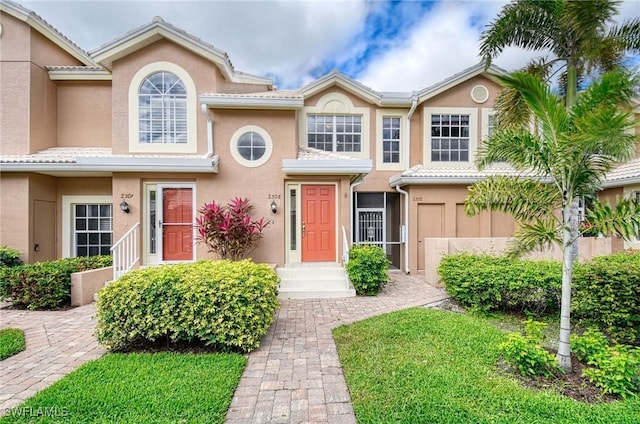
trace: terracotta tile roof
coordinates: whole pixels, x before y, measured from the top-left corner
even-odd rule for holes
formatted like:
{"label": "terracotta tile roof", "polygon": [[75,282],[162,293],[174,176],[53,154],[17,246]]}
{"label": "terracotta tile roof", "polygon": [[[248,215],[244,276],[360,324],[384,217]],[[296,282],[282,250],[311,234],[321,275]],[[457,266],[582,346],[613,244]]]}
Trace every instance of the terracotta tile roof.
{"label": "terracotta tile roof", "polygon": [[640,178],[640,157],[620,165],[608,173],[606,177],[605,181],[610,182],[635,178]]}
{"label": "terracotta tile roof", "polygon": [[83,157],[126,158],[136,157],[140,158],[165,158],[188,159],[197,159],[203,157],[200,155],[181,155],[159,154],[118,154],[114,155],[111,148],[91,147],[80,148],[78,147],[53,147],[32,154],[16,155],[4,155],[0,156],[0,164],[17,163],[76,163],[78,157]]}
{"label": "terracotta tile roof", "polygon": [[329,160],[358,160],[358,158],[334,152],[329,152],[318,149],[307,147],[300,146],[298,151],[298,155],[297,159],[310,160],[316,160],[320,159]]}
{"label": "terracotta tile roof", "polygon": [[218,98],[233,98],[256,99],[298,99],[303,100],[303,95],[298,91],[266,91],[262,92],[242,93],[204,93],[199,95],[205,97]]}
{"label": "terracotta tile roof", "polygon": [[480,178],[497,175],[514,176],[523,174],[511,167],[506,165],[499,165],[480,171],[476,168],[472,166],[462,167],[453,167],[431,166],[417,165],[401,173],[401,177],[428,178]]}

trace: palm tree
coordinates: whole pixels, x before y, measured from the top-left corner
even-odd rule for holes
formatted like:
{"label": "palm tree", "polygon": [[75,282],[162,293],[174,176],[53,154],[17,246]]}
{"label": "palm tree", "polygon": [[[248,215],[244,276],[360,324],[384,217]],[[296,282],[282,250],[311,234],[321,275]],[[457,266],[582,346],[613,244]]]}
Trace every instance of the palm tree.
{"label": "palm tree", "polygon": [[[559,366],[567,371],[571,370],[570,349],[570,317],[571,283],[574,259],[572,252],[578,238],[571,233],[571,207],[574,199],[596,192],[600,188],[603,177],[617,162],[629,160],[633,155],[637,138],[627,131],[634,126],[633,114],[620,107],[628,104],[633,95],[634,79],[626,72],[619,70],[605,74],[577,97],[572,107],[566,108],[561,100],[541,78],[521,71],[500,78],[503,85],[517,92],[526,107],[532,112],[539,130],[532,134],[528,125],[498,128],[486,141],[478,153],[477,166],[481,169],[495,162],[505,161],[521,172],[518,177],[492,177],[471,186],[465,204],[467,214],[473,215],[485,210],[496,210],[512,214],[519,224],[511,254],[518,253],[557,243],[562,247],[563,255],[561,316],[558,356]],[[597,230],[615,232],[627,238],[640,226],[640,207],[630,199],[618,201],[616,209],[595,204],[592,216]]]}
{"label": "palm tree", "polygon": [[547,76],[554,72],[563,71],[561,89],[566,95],[566,106],[571,107],[575,100],[579,83],[594,71],[610,71],[620,65],[626,53],[640,53],[640,18],[636,18],[619,25],[610,25],[617,13],[620,0],[514,0],[502,8],[498,16],[481,35],[480,53],[486,66],[509,45],[529,50],[548,51],[552,57],[535,60],[529,65],[529,69],[539,75]]}

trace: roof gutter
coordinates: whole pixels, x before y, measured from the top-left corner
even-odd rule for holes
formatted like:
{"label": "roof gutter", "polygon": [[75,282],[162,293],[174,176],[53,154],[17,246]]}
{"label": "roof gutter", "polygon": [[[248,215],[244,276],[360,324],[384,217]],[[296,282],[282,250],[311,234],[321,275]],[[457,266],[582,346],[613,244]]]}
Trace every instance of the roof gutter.
{"label": "roof gutter", "polygon": [[606,180],[603,181],[602,186],[604,188],[610,188],[619,187],[623,186],[630,185],[640,184],[640,175],[638,176],[621,179],[613,180],[608,181]]}
{"label": "roof gutter", "polygon": [[373,169],[372,161],[368,159],[343,160],[339,159],[335,160],[317,159],[282,159],[282,171],[289,175],[334,175],[357,174],[368,174]]}
{"label": "roof gutter", "polygon": [[125,158],[87,157],[78,157],[75,162],[51,163],[4,163],[0,165],[1,172],[165,172],[188,173],[218,173],[218,156],[210,158],[193,159],[157,158],[152,159],[146,158]]}

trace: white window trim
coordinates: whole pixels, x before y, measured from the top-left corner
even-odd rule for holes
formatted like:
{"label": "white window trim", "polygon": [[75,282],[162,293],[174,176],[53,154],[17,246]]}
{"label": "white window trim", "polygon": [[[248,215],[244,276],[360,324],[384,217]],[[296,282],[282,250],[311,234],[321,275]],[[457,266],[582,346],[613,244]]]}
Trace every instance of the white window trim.
{"label": "white window trim", "polygon": [[[378,109],[376,112],[376,170],[402,171],[406,169],[406,149],[408,145],[407,138],[406,124],[408,115],[407,112],[402,112],[395,109]],[[383,117],[396,117],[400,118],[400,159],[398,163],[383,163]]]}
{"label": "white window trim", "polygon": [[495,116],[497,112],[492,108],[482,108],[482,115],[481,136],[481,140],[484,140],[488,138],[489,134],[488,135],[489,125],[489,117],[491,116]]}
{"label": "white window trim", "polygon": [[307,115],[360,115],[362,128],[361,139],[361,152],[334,152],[342,155],[365,159],[370,159],[370,108],[366,107],[355,107],[350,98],[343,94],[334,92],[326,94],[320,98],[315,106],[306,106],[302,108],[302,113],[299,114],[299,147],[308,147]]}
{"label": "white window trim", "polygon": [[[231,137],[230,142],[230,152],[235,161],[243,166],[253,168],[258,167],[266,163],[270,158],[273,151],[273,143],[271,137],[265,129],[255,125],[246,125],[236,130]],[[242,157],[238,150],[237,144],[241,136],[249,132],[255,132],[261,136],[265,142],[265,148],[266,146],[265,154],[260,159],[252,161]]]}
{"label": "white window trim", "polygon": [[[128,106],[129,112],[129,152],[176,153],[197,153],[197,94],[195,85],[189,74],[182,68],[175,64],[168,62],[155,62],[142,67],[133,77],[129,86]],[[187,92],[187,97],[186,101],[187,109],[187,143],[174,144],[152,143],[139,143],[139,91],[142,84],[147,77],[151,74],[163,71],[175,74],[183,83]]]}
{"label": "white window trim", "polygon": [[[434,107],[425,107],[423,117],[423,129],[424,133],[423,142],[423,163],[435,167],[447,168],[454,167],[468,167],[474,163],[478,146],[478,112],[477,108]],[[448,162],[431,161],[431,114],[456,114],[469,115],[469,161]]]}
{"label": "white window trim", "polygon": [[[73,214],[71,209],[74,204],[112,204],[112,213],[114,213],[113,204],[113,197],[110,195],[62,195],[62,257],[65,258],[73,257],[73,240],[74,235]],[[112,244],[114,244],[116,240],[115,241],[112,236]],[[112,232],[113,230],[113,220],[112,222]]]}

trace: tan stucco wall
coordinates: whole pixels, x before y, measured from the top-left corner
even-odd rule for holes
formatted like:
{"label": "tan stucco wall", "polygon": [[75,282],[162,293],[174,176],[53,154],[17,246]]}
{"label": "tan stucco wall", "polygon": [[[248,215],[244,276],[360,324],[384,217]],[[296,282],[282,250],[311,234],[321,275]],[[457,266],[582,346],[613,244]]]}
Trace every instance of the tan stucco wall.
{"label": "tan stucco wall", "polygon": [[111,82],[64,82],[57,85],[57,138],[59,147],[111,147],[112,125],[111,100]]}
{"label": "tan stucco wall", "polygon": [[29,250],[29,176],[26,174],[14,174],[0,173],[0,245],[6,245],[12,248],[19,250],[23,261],[28,261]]}
{"label": "tan stucco wall", "polygon": [[[464,201],[467,195],[467,187],[459,185],[436,185],[432,186],[413,186],[406,188],[409,194],[409,235],[408,240],[410,248],[410,269],[412,273],[423,269],[424,264],[421,257],[423,246],[420,245],[425,237],[501,237],[513,235],[514,227],[514,221],[511,216],[494,212],[484,212],[477,216],[469,217],[464,213]],[[442,211],[438,219],[442,222],[436,223],[433,218],[425,217],[425,210],[421,210],[421,204],[428,208],[432,205]],[[424,222],[430,218],[431,222]]]}

